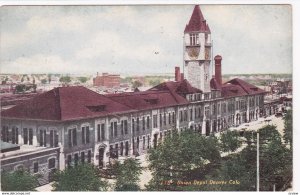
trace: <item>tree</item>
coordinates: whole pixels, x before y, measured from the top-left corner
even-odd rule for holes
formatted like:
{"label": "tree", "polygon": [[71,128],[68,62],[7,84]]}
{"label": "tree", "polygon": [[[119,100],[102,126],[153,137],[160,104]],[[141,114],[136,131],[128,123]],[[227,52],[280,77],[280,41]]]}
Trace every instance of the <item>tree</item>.
{"label": "tree", "polygon": [[284,117],[284,136],[283,136],[286,143],[290,144],[290,147],[292,150],[293,146],[293,119],[292,112],[293,114],[292,110],[288,110],[285,116]]}
{"label": "tree", "polygon": [[237,150],[241,145],[241,143],[242,143],[240,139],[239,134],[237,131],[231,131],[227,130],[221,134],[220,140],[221,144],[221,148],[223,152],[233,152]]}
{"label": "tree", "polygon": [[118,191],[136,191],[140,190],[139,185],[138,187],[139,177],[142,172],[142,168],[140,163],[137,159],[129,158],[127,159],[125,159],[123,163],[118,162],[114,165],[114,169],[116,169],[116,179],[115,190]]}
{"label": "tree", "polygon": [[132,88],[137,88],[142,86],[142,83],[140,81],[136,80],[132,83]]}
{"label": "tree", "polygon": [[[220,159],[220,154],[219,150],[217,146],[217,139],[214,137],[209,137],[203,136],[191,130],[187,130],[179,134],[175,132],[171,135],[165,137],[164,141],[159,144],[154,150],[154,148],[150,149],[148,158],[149,164],[149,168],[152,172],[152,178],[149,183],[147,187],[148,190],[184,190],[181,186],[177,185],[177,181],[190,181],[196,179],[203,174],[198,173],[207,163],[218,163]],[[167,181],[173,181],[170,183]]]}
{"label": "tree", "polygon": [[70,83],[71,81],[71,80],[70,76],[63,76],[58,80],[62,83]]}
{"label": "tree", "polygon": [[88,79],[87,77],[78,77],[78,80],[82,83],[86,83]]}
{"label": "tree", "polygon": [[103,191],[107,190],[108,186],[108,183],[100,178],[99,176],[100,174],[99,170],[95,165],[87,163],[81,163],[72,167],[66,168],[65,170],[56,172],[54,175],[54,182],[52,185],[54,189],[54,191]]}
{"label": "tree", "polygon": [[4,170],[1,174],[1,189],[4,191],[35,191],[35,189],[38,185],[38,176],[31,175],[28,171],[22,169],[10,173],[5,171]]}
{"label": "tree", "polygon": [[41,82],[42,84],[46,84],[47,83],[47,79],[42,79]]}

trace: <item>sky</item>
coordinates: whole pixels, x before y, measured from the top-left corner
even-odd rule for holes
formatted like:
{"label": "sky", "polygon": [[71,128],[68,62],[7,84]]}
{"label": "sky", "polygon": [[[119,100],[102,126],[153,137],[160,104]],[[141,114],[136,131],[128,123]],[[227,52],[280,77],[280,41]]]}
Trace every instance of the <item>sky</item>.
{"label": "sky", "polygon": [[[130,6],[4,6],[0,8],[0,72],[25,74],[36,73],[91,74],[106,72],[127,75],[141,75],[174,73],[174,66],[183,66],[183,33],[185,26],[188,22],[193,10],[194,5],[158,5]],[[292,8],[288,5],[200,5],[201,10],[211,29],[213,44],[213,55],[222,55],[222,74],[280,73],[292,73]]]}

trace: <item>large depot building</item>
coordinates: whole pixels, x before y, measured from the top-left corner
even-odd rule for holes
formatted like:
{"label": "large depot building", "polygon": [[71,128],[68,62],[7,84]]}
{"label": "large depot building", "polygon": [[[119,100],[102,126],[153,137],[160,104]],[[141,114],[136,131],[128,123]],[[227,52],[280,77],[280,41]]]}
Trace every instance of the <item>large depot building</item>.
{"label": "large depot building", "polygon": [[[164,82],[146,91],[115,94],[102,95],[80,86],[68,87],[61,87],[48,91],[7,110],[1,111],[1,138],[7,150],[1,154],[1,170],[14,170],[22,167],[28,169],[34,174],[41,173],[44,177],[40,179],[41,184],[49,182],[49,178],[55,169],[63,169],[79,162],[90,162],[102,167],[106,166],[111,158],[124,158],[145,153],[151,147],[155,147],[160,140],[173,131],[181,132],[189,128],[206,136],[233,126],[258,119],[262,113],[264,102],[264,91],[238,78],[222,83],[221,64],[222,57],[218,55],[214,57],[214,64],[212,60],[211,34],[209,26],[203,16],[199,6],[195,6],[191,18],[184,31],[184,74],[181,74],[179,68],[176,68],[175,81]],[[213,63],[215,75],[213,76],[211,71]]]}

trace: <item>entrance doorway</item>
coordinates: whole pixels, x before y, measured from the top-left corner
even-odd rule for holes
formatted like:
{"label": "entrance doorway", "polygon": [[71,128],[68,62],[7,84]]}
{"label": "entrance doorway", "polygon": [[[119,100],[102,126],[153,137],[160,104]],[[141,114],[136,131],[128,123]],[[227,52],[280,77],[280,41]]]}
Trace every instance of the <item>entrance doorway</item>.
{"label": "entrance doorway", "polygon": [[104,161],[104,150],[105,152],[104,148],[100,148],[99,151],[99,168],[103,168],[104,164],[103,159]]}
{"label": "entrance doorway", "polygon": [[208,121],[206,121],[206,136],[209,136],[210,134],[210,122]]}

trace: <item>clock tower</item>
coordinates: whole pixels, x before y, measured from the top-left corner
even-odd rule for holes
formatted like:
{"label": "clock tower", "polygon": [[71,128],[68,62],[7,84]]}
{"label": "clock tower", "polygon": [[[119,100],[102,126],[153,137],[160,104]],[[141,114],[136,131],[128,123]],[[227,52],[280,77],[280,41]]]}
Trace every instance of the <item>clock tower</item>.
{"label": "clock tower", "polygon": [[210,72],[211,54],[211,33],[209,27],[204,18],[200,9],[199,5],[195,5],[193,12],[188,24],[186,26],[184,32],[184,76],[189,82],[192,86],[201,90],[204,92],[210,92],[210,81],[212,77]]}

